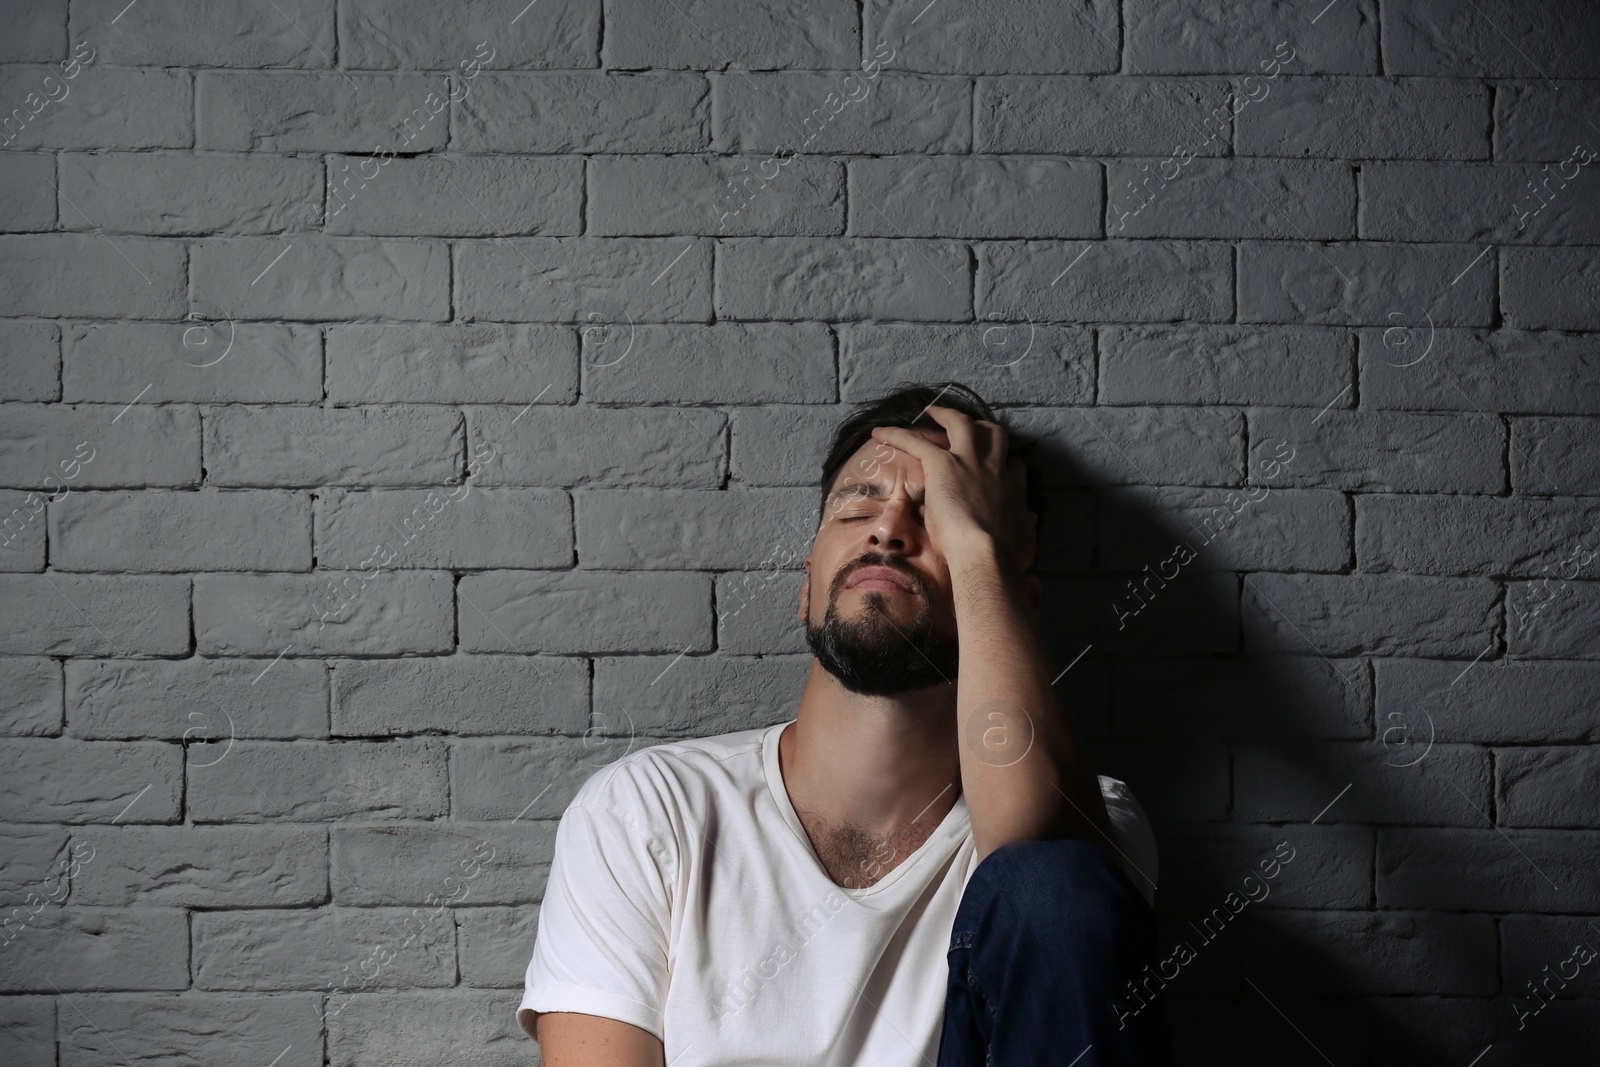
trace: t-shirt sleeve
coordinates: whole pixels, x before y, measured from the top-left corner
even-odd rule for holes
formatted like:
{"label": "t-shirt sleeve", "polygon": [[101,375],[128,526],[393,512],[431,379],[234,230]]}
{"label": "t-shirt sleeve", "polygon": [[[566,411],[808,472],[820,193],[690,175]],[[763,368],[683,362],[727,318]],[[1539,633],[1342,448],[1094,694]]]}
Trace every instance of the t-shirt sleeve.
{"label": "t-shirt sleeve", "polygon": [[663,1008],[668,984],[668,933],[670,926],[671,879],[664,845],[618,812],[572,803],[564,813],[557,829],[554,854],[540,911],[533,954],[528,966],[517,1020],[532,1035],[533,1012],[576,1012],[621,1020],[663,1037]]}
{"label": "t-shirt sleeve", "polygon": [[1115,839],[1118,863],[1127,876],[1153,906],[1159,873],[1157,848],[1152,827],[1142,807],[1124,782],[1101,774],[1099,783]]}

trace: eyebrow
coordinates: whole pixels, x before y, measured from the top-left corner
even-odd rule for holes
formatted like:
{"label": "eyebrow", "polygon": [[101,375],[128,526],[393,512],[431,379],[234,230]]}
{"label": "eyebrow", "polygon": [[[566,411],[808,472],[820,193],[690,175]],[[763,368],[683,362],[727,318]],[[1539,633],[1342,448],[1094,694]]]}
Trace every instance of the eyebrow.
{"label": "eyebrow", "polygon": [[[830,494],[825,503],[825,507],[841,506],[850,499],[878,499],[887,495],[887,490],[878,482],[853,482],[840,487]],[[924,493],[913,494],[913,500],[922,500]]]}

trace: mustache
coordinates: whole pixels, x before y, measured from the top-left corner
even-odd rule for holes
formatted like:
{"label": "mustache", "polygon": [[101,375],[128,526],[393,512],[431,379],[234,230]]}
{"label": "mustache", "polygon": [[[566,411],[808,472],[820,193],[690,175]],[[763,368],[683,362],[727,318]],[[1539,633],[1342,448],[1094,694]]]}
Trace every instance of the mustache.
{"label": "mustache", "polygon": [[929,597],[930,591],[928,581],[925,576],[898,557],[878,552],[873,552],[862,556],[849,565],[841,569],[832,581],[830,589],[830,601],[834,600],[843,591],[845,584],[854,573],[866,567],[877,566],[886,567],[906,576],[925,599]]}

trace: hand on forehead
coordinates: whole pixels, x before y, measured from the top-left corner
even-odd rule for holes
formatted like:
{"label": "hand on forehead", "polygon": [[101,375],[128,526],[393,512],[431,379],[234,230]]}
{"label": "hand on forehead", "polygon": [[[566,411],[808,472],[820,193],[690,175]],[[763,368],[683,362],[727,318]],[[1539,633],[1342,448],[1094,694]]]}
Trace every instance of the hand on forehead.
{"label": "hand on forehead", "polygon": [[942,427],[936,426],[919,425],[909,428],[911,432],[916,433],[943,444],[948,444],[948,434]]}
{"label": "hand on forehead", "polygon": [[[950,448],[949,435],[942,427],[934,426],[902,427],[945,448]],[[1008,452],[1005,466],[1007,480],[1026,481],[1026,468],[1018,456]],[[895,448],[895,451],[920,467],[920,463],[915,456]]]}
{"label": "hand on forehead", "polygon": [[[942,447],[949,448],[950,444],[947,432],[943,428],[936,426],[918,426],[914,427],[902,427],[910,432],[921,436]],[[920,464],[914,455],[895,448],[895,451],[907,459]]]}

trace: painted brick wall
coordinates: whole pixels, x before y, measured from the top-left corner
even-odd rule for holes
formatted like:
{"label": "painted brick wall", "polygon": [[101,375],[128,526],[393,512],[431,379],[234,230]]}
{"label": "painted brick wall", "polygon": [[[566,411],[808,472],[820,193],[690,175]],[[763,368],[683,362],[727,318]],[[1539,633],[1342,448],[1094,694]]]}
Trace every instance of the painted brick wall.
{"label": "painted brick wall", "polygon": [[1042,442],[1045,624],[1064,690],[1108,771],[1129,780],[1159,827],[1167,1009],[1186,1063],[1577,1063],[1599,1045],[1600,819],[1600,309],[1600,20],[1592,5],[1321,0],[966,2],[519,0],[224,2],[32,0],[7,4],[0,44],[0,514],[0,855],[0,1061],[21,1067],[155,1060],[299,1067],[536,1061],[512,1020],[558,817],[581,780],[628,747],[790,718],[808,660],[794,613],[823,435],[845,407],[906,379],[968,381]]}

